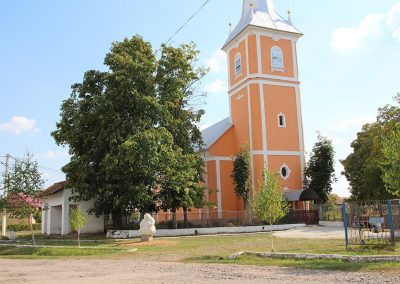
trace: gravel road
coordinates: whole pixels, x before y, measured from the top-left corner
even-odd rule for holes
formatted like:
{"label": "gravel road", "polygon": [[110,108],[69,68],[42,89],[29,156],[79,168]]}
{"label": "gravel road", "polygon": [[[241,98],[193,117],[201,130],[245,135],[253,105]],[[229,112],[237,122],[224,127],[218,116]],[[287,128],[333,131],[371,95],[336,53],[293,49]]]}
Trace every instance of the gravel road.
{"label": "gravel road", "polygon": [[380,273],[350,273],[340,272],[307,270],[291,268],[247,266],[226,265],[170,263],[158,262],[143,262],[131,259],[110,259],[92,260],[88,259],[48,260],[14,260],[0,259],[0,283],[130,283],[325,283],[372,283],[376,284],[383,283],[400,283],[400,275],[396,275]]}

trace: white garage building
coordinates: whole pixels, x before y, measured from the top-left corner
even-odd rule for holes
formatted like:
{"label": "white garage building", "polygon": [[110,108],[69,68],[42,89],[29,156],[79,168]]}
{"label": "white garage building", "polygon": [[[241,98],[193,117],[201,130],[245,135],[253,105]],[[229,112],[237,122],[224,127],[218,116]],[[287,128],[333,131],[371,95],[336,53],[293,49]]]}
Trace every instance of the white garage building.
{"label": "white garage building", "polygon": [[43,195],[42,228],[41,227],[42,234],[53,235],[66,235],[72,232],[69,223],[69,213],[71,209],[80,206],[81,210],[86,213],[86,226],[81,229],[81,233],[104,233],[104,217],[102,216],[98,218],[94,215],[90,215],[86,212],[93,206],[93,202],[82,202],[78,203],[70,200],[72,193],[71,189],[65,188],[66,182],[60,182],[54,184],[44,191]]}

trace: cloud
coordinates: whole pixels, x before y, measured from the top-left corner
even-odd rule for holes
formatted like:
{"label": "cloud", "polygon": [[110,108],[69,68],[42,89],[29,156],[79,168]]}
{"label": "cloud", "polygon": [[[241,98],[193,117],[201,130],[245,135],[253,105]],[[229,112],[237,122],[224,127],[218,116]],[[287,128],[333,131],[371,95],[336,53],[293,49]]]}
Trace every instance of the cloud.
{"label": "cloud", "polygon": [[330,131],[335,132],[343,132],[351,130],[361,130],[362,126],[368,123],[374,122],[377,118],[366,116],[362,116],[364,117],[358,117],[346,120],[335,124],[330,127]]}
{"label": "cloud", "polygon": [[38,131],[38,129],[36,125],[36,120],[21,116],[15,116],[11,118],[10,122],[0,124],[0,131],[8,132],[14,135],[19,135],[23,133],[24,132],[33,132]]}
{"label": "cloud", "polygon": [[227,92],[227,86],[224,81],[220,80],[221,79],[216,79],[211,83],[205,86],[204,90],[208,93],[214,94],[216,93]]}
{"label": "cloud", "polygon": [[370,14],[365,17],[357,27],[344,27],[336,29],[332,34],[331,47],[335,50],[341,52],[348,52],[360,49],[362,45],[367,39],[375,37],[379,35],[386,16],[383,14]]}
{"label": "cloud", "polygon": [[57,151],[49,150],[47,151],[42,153],[38,153],[37,156],[39,158],[48,160],[52,160],[62,158],[68,158],[69,156],[68,152],[64,151]]}
{"label": "cloud", "polygon": [[223,50],[218,50],[206,61],[206,65],[210,70],[211,72],[215,72],[217,73],[222,72],[227,70],[227,60],[225,52],[221,51]]}
{"label": "cloud", "polygon": [[393,37],[400,41],[400,3],[397,3],[396,5],[392,7],[392,9],[388,12],[386,22],[388,26],[392,32]]}

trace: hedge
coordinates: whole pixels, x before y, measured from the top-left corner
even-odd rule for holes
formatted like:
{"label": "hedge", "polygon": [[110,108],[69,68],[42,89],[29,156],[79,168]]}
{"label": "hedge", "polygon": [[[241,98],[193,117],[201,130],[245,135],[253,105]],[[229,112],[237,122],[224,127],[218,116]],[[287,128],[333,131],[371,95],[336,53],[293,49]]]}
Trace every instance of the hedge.
{"label": "hedge", "polygon": [[[10,231],[18,232],[21,231],[30,231],[30,225],[28,224],[10,224],[12,225],[7,225],[7,230]],[[41,228],[41,224],[33,224],[33,230],[40,230]]]}

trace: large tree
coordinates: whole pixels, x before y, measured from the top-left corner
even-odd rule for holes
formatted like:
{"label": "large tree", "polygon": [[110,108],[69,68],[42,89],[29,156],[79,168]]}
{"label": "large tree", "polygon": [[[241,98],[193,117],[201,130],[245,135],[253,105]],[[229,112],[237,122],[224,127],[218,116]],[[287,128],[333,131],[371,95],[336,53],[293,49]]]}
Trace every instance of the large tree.
{"label": "large tree", "polygon": [[325,203],[328,199],[329,194],[332,192],[332,184],[336,181],[334,165],[334,149],[332,143],[332,141],[322,135],[318,134],[317,141],[314,146],[311,153],[309,161],[307,164],[305,172],[304,187],[305,189],[309,189],[315,191],[320,197],[322,202]]}
{"label": "large tree", "polygon": [[[184,45],[177,48],[161,46],[161,60],[155,57],[151,45],[138,36],[129,39],[114,43],[104,62],[110,71],[103,72],[91,70],[85,73],[82,83],[73,85],[71,97],[62,103],[61,118],[57,125],[57,129],[52,134],[58,144],[68,146],[72,160],[63,168],[76,200],[94,200],[94,206],[91,211],[97,215],[110,213],[115,217],[126,215],[138,209],[142,212],[152,212],[156,210],[161,192],[177,190],[181,195],[183,186],[170,188],[166,186],[168,178],[173,178],[169,173],[178,171],[183,163],[194,176],[180,181],[186,184],[188,180],[195,180],[198,176],[198,163],[192,161],[199,158],[193,149],[200,147],[201,141],[200,132],[196,126],[203,112],[193,110],[187,103],[195,91],[196,83],[204,74],[204,70],[195,68],[194,64],[197,53],[193,45]],[[184,191],[190,195],[193,191]],[[116,222],[120,219],[114,218]]]}
{"label": "large tree", "polygon": [[353,152],[347,156],[347,158],[341,161],[345,171],[343,173],[349,182],[350,185],[351,199],[356,200],[380,200],[390,198],[391,196],[386,190],[382,177],[383,172],[380,166],[383,156],[381,144],[381,127],[376,123],[364,125],[361,132],[357,133],[357,138],[352,143]]}

